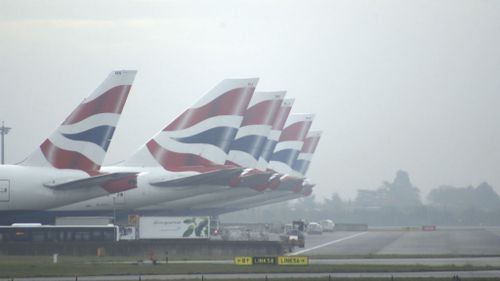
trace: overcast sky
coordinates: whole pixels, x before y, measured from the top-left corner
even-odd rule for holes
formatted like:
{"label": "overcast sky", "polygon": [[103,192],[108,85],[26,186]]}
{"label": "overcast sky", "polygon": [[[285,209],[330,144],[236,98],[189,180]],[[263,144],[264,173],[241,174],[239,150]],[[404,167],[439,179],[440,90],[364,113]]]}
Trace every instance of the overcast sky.
{"label": "overcast sky", "polygon": [[500,192],[500,1],[351,1],[254,1],[132,1],[44,1],[0,0],[0,119],[13,129],[6,138],[6,163],[20,162],[43,141],[84,98],[114,69],[135,69],[139,71],[105,162],[110,164],[124,159],[223,78],[261,77],[257,90],[288,90],[287,97],[297,98],[292,112],[316,112],[313,128],[325,131],[309,170],[309,177],[316,183],[315,194],[321,198],[336,192],[345,198],[355,196],[357,189],[375,189],[384,180],[392,180],[398,168],[408,171],[412,182],[426,195],[430,189],[445,184],[460,186],[475,185],[486,180]]}

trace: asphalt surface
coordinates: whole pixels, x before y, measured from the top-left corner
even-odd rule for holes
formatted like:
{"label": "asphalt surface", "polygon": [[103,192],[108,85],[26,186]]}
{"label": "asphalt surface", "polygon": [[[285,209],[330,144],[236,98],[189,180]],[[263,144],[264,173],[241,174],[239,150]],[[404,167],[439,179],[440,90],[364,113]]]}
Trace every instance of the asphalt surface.
{"label": "asphalt surface", "polygon": [[[500,230],[496,228],[446,228],[433,231],[407,230],[403,228],[393,228],[363,232],[343,232],[325,233],[321,235],[306,235],[306,246],[305,250],[299,249],[295,252],[312,256],[318,255],[333,256],[353,256],[360,255],[364,256],[373,255],[422,255],[427,256],[431,255],[474,256],[491,256],[496,255],[500,256]],[[338,242],[333,242],[337,240],[341,240]]]}
{"label": "asphalt surface", "polygon": [[[337,232],[306,236],[306,248],[297,250],[290,255],[305,255],[310,256],[310,264],[366,264],[389,265],[454,265],[491,266],[500,267],[500,228],[439,228],[435,231],[423,231],[413,228],[382,228],[365,232]],[[489,271],[431,272],[367,273],[303,273],[283,274],[279,273],[259,274],[204,274],[205,279],[227,279],[248,278],[265,280],[266,275],[270,278],[285,279],[307,277],[361,277],[377,278],[418,277],[424,278],[437,277],[450,278],[455,275],[465,278],[500,278],[500,270],[487,270]],[[178,274],[174,275],[143,275],[142,280],[157,280],[202,279],[200,274]],[[89,276],[87,277],[78,277],[78,280],[139,280],[138,276]],[[15,280],[32,281],[58,281],[75,280],[75,277],[51,277],[49,278],[16,278]],[[220,260],[218,261],[173,261],[170,263],[232,263],[232,260]],[[371,258],[372,255],[384,255],[422,256],[422,258]],[[317,259],[319,256],[328,256],[336,258]],[[366,256],[370,258],[353,258],[357,256]]]}

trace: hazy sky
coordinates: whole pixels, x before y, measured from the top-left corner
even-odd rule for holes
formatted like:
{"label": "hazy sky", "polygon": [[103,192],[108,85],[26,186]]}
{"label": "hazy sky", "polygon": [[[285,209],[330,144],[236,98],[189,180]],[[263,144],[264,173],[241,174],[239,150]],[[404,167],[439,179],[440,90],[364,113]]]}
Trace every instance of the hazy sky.
{"label": "hazy sky", "polygon": [[135,1],[131,0],[103,1],[13,1],[0,0],[0,119],[13,129],[6,139],[6,163],[20,162],[38,146],[89,93],[114,69],[135,69],[139,71],[105,162],[110,164],[124,159],[223,78],[260,77],[258,90],[288,90],[288,96],[297,98],[292,112],[314,112],[317,116],[312,128],[325,130],[308,175],[316,183],[315,194],[321,198],[337,191],[342,197],[354,197],[358,188],[374,189],[384,180],[392,180],[398,168],[408,171],[414,184],[426,195],[429,190],[442,184],[465,186],[487,181],[500,192],[500,1],[351,1],[255,1]]}

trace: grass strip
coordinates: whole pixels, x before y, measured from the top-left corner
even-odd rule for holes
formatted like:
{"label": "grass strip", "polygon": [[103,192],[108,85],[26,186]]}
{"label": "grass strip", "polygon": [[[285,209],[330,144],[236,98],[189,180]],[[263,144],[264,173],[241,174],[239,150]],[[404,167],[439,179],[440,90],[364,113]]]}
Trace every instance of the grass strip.
{"label": "grass strip", "polygon": [[[298,278],[288,278],[285,280],[304,281],[390,281],[388,280],[397,281],[428,281],[426,280],[435,281],[448,281],[453,280],[450,278],[444,278],[404,277],[400,277],[392,279],[389,277],[384,278],[364,277],[357,278],[349,277],[344,278],[342,277],[332,277],[330,278],[326,275],[322,277]],[[217,279],[204,277],[204,281],[265,281],[263,280],[272,281],[282,281],[286,279],[282,278],[274,278],[268,277],[267,279],[263,278],[239,279]],[[461,278],[461,280],[469,280],[492,281],[496,281],[500,280],[500,278],[479,278],[475,277],[473,278]],[[192,279],[168,279],[168,281],[200,281],[202,278],[194,278]],[[141,281],[158,281],[158,279],[146,279],[142,278]],[[117,281],[127,281],[125,280],[114,280]]]}
{"label": "grass strip", "polygon": [[221,273],[318,273],[341,272],[407,272],[430,271],[458,271],[491,270],[500,269],[499,267],[484,266],[480,267],[467,265],[463,266],[448,265],[444,266],[410,265],[364,265],[360,264],[348,265],[319,265],[297,266],[260,265],[248,266],[239,266],[231,264],[211,264],[203,263],[169,264],[160,264],[156,265],[137,263],[134,264],[90,262],[84,259],[69,261],[62,261],[57,264],[53,264],[45,259],[34,262],[26,261],[17,261],[13,260],[7,261],[0,260],[0,278],[35,277],[62,276],[83,276],[106,275],[136,275],[159,274],[198,274]]}

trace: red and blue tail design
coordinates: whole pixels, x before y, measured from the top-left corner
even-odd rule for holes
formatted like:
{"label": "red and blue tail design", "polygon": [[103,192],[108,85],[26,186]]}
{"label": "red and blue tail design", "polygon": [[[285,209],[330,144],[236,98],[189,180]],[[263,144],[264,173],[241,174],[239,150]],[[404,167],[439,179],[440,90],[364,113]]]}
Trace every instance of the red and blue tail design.
{"label": "red and blue tail design", "polygon": [[257,169],[264,171],[267,169],[270,160],[277,143],[281,134],[281,132],[287,120],[295,99],[284,99],[279,109],[273,122],[271,130],[268,135],[259,158],[257,166]]}
{"label": "red and blue tail design", "polygon": [[314,114],[291,114],[288,118],[284,128],[281,133],[280,137],[269,163],[269,169],[284,174],[289,174],[292,170],[292,165],[297,158],[301,150],[305,138],[309,130],[314,118]]}
{"label": "red and blue tail design", "polygon": [[192,106],[181,114],[148,142],[123,165],[130,166],[161,166],[166,170],[174,172],[189,171],[206,172],[218,169],[224,164],[232,142],[243,119],[244,114],[254,92],[258,79],[254,78],[251,79],[228,79],[224,80]]}
{"label": "red and blue tail design", "polygon": [[281,91],[279,92],[255,92],[249,106],[245,113],[242,123],[234,140],[231,145],[226,164],[231,165],[248,168],[256,168],[258,159],[261,154],[277,113],[281,106],[284,96],[287,92]]}
{"label": "red and blue tail design", "polygon": [[121,70],[110,73],[103,83],[71,113],[52,135],[41,144],[39,148],[21,164],[31,166],[50,166],[60,169],[74,169],[88,171],[96,171],[100,169],[122,111],[129,94],[136,71]]}
{"label": "red and blue tail design", "polygon": [[313,154],[314,154],[318,144],[321,137],[322,131],[310,131],[307,135],[299,155],[293,164],[293,170],[298,173],[303,177],[305,176],[309,167]]}

